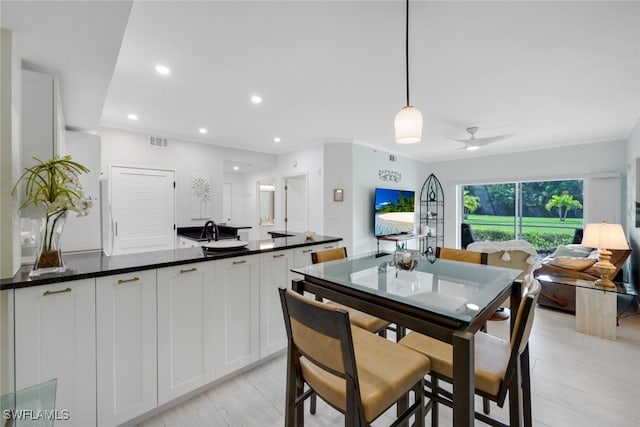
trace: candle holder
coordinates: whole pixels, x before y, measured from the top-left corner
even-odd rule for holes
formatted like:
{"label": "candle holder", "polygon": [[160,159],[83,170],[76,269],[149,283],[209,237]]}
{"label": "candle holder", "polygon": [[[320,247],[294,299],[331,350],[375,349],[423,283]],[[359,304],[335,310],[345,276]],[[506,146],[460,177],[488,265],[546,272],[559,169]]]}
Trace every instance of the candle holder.
{"label": "candle holder", "polygon": [[419,251],[406,249],[399,249],[394,252],[394,264],[398,270],[411,271],[415,270],[419,264],[421,256]]}

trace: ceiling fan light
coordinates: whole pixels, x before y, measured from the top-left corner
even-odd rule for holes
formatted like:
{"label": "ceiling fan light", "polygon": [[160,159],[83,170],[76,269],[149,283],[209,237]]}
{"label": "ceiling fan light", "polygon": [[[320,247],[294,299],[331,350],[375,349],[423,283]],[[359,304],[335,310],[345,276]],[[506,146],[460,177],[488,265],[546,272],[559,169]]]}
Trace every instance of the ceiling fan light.
{"label": "ceiling fan light", "polygon": [[468,145],[466,148],[467,150],[472,151],[478,150],[480,147],[476,145]]}
{"label": "ceiling fan light", "polygon": [[394,121],[395,129],[396,142],[400,144],[410,144],[419,142],[421,140],[423,119],[421,112],[413,106],[406,106],[397,113]]}

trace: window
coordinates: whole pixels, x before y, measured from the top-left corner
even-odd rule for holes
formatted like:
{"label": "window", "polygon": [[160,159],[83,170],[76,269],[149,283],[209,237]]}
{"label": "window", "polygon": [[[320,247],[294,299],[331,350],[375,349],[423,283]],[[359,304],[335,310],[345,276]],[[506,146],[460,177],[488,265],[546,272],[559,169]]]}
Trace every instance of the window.
{"label": "window", "polygon": [[578,236],[583,227],[583,180],[558,180],[551,181],[516,182],[512,183],[463,185],[463,217],[462,222],[470,227],[475,240],[483,240],[502,241],[514,239],[523,239],[532,244],[538,252],[546,253],[555,249],[558,245],[572,243],[574,236]]}

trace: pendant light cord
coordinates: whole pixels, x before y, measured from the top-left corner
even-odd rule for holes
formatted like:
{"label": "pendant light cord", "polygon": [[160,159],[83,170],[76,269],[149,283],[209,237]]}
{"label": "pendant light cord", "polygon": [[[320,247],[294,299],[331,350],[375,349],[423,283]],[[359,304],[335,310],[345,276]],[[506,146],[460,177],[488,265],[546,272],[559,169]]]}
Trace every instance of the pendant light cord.
{"label": "pendant light cord", "polygon": [[406,35],[405,42],[406,74],[406,105],[410,107],[409,90],[409,0],[406,0]]}

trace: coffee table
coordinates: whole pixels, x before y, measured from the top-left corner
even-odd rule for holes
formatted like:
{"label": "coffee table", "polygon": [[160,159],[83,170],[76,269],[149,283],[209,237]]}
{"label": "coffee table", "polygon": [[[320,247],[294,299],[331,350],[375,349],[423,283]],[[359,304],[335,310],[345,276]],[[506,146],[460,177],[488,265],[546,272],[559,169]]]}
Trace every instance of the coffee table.
{"label": "coffee table", "polygon": [[636,296],[638,295],[634,288],[628,283],[617,282],[615,288],[597,286],[594,281],[549,275],[535,276],[542,283],[550,283],[576,287],[576,305],[575,309],[576,323],[576,330],[579,332],[611,340],[616,340],[617,312],[617,294],[622,294]]}

